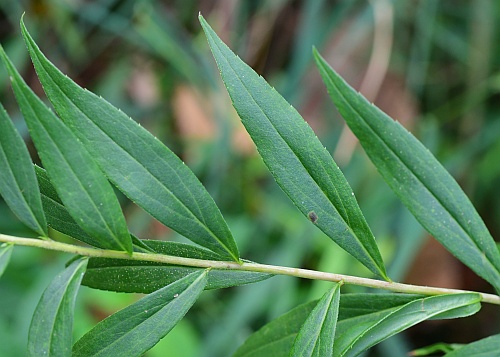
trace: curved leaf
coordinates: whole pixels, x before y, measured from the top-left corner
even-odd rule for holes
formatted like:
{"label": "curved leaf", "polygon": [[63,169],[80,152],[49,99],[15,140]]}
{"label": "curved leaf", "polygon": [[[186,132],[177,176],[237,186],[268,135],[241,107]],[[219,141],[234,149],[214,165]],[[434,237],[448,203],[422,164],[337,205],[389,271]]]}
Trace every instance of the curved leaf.
{"label": "curved leaf", "polygon": [[224,83],[235,108],[243,123],[256,145],[265,163],[279,185],[303,214],[328,236],[377,275],[387,279],[384,265],[374,238],[357,203],[351,188],[335,162],[297,111],[261,77],[235,55],[220,39],[200,14],[199,18],[220,71]]}
{"label": "curved leaf", "polygon": [[28,343],[28,356],[67,356],[71,354],[72,340],[73,313],[77,291],[87,263],[87,259],[80,259],[75,261],[53,280],[44,292],[35,310],[29,330]]}
{"label": "curved leaf", "polygon": [[356,356],[387,338],[408,328],[418,323],[448,311],[472,305],[476,306],[480,304],[481,298],[479,294],[475,293],[464,293],[462,294],[454,294],[435,296],[419,299],[408,303],[401,307],[393,309],[377,319],[356,318],[348,320],[343,324],[338,324],[336,339],[333,347],[334,351],[333,356]]}
{"label": "curved leaf", "polygon": [[[151,262],[101,258],[90,258],[86,273],[81,283],[92,288],[120,292],[150,293],[204,268],[170,265]],[[218,269],[211,269],[207,275],[207,284],[206,289],[215,289],[224,288],[257,282],[267,279],[274,275],[255,272]],[[161,254],[188,258],[210,260],[222,260],[222,258],[214,253],[205,249],[190,245],[168,241],[146,240],[145,244],[155,252]]]}
{"label": "curved leaf", "polygon": [[473,342],[445,355],[447,357],[485,357],[494,356],[498,355],[499,351],[500,341],[500,334],[498,334]]}
{"label": "curved leaf", "polygon": [[132,200],[161,222],[193,241],[229,259],[239,261],[238,249],[229,229],[214,201],[190,169],[173,153],[155,137],[122,112],[103,99],[80,87],[56,68],[41,52],[21,22],[22,31],[38,76],[49,99],[60,117],[85,146],[102,170],[115,185]]}
{"label": "curved leaf", "polygon": [[11,254],[13,250],[13,245],[4,243],[5,244],[0,245],[0,277],[1,277],[7,266],[9,262]]}
{"label": "curved leaf", "polygon": [[172,329],[183,317],[198,298],[207,283],[206,271],[199,271],[191,274],[143,298],[137,302],[103,320],[76,342],[73,348],[73,356],[140,356],[152,347]]}
{"label": "curved leaf", "polygon": [[302,326],[293,344],[290,356],[315,356],[319,357],[326,356],[331,356],[333,352],[333,345],[338,315],[340,296],[340,284],[336,284],[332,289],[325,294],[311,312]]}
{"label": "curved leaf", "polygon": [[[10,208],[19,219],[31,229],[42,236],[47,236],[47,225],[43,210],[35,174],[30,156],[22,138],[18,133],[2,105],[0,103],[0,194]],[[3,52],[0,45],[0,51]]]}
{"label": "curved leaf", "polygon": [[[251,335],[239,349],[235,352],[234,357],[283,357],[288,356],[298,333],[302,326],[319,301],[311,301],[311,302],[301,305],[291,310],[287,313],[270,322]],[[337,327],[352,319],[359,317],[366,317],[368,320],[377,318],[386,312],[423,297],[419,295],[397,294],[344,294],[340,296],[339,311]]]}
{"label": "curved leaf", "polygon": [[34,93],[26,84],[1,48],[0,53],[11,77],[13,87],[19,106],[28,126],[31,136],[43,163],[58,194],[71,215],[82,229],[107,248],[132,252],[132,242],[118,200],[111,186],[87,151],[76,137]]}
{"label": "curved leaf", "polygon": [[315,50],[314,55],[319,70],[334,103],[350,128],[357,137],[371,160],[380,172],[386,182],[427,231],[439,241],[454,255],[500,291],[500,255],[491,236],[483,222],[471,203],[458,184],[429,151],[410,133],[402,126],[369,102],[345,82],[326,62]]}
{"label": "curved leaf", "polygon": [[[42,199],[43,209],[47,218],[48,225],[53,229],[92,246],[105,249],[106,245],[101,240],[95,239],[86,233],[74,220],[69,213],[59,197],[48,176],[46,171],[38,166],[34,165]],[[151,252],[151,250],[143,241],[131,234],[134,251],[147,252]]]}

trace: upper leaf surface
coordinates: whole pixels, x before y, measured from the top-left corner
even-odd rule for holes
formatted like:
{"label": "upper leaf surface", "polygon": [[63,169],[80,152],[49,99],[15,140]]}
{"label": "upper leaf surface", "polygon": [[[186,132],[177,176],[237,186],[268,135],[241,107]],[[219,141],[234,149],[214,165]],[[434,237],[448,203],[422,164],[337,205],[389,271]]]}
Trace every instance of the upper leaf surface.
{"label": "upper leaf surface", "polygon": [[[47,225],[43,210],[37,182],[31,159],[28,151],[21,136],[20,136],[2,105],[0,103],[0,194],[4,199],[7,204],[17,217],[31,229],[43,236],[47,236]],[[4,55],[3,49],[0,45],[0,52]]]}
{"label": "upper leaf surface", "polygon": [[[186,276],[192,273],[203,269],[194,267],[171,265],[152,262],[102,258],[91,258],[85,275],[82,284],[93,288],[121,292],[150,293]],[[208,272],[206,289],[216,289],[252,283],[268,279],[274,275],[256,272],[221,269],[212,269]],[[221,260],[221,256],[202,248],[190,245],[174,242],[150,240],[144,241],[155,253],[188,258],[210,260]]]}
{"label": "upper leaf surface", "polygon": [[374,238],[363,216],[352,191],[341,171],[308,125],[291,105],[227,47],[200,15],[200,22],[205,32],[211,49],[220,71],[224,84],[243,123],[256,145],[265,163],[279,185],[304,215],[320,228],[323,232],[377,275],[387,279],[384,265]]}
{"label": "upper leaf surface", "polygon": [[308,356],[322,357],[323,356],[331,356],[333,352],[333,345],[339,309],[340,293],[340,284],[335,284],[335,286],[331,289],[320,299],[318,303],[311,312],[301,328],[294,342],[290,355],[299,357]]}
{"label": "upper leaf surface", "polygon": [[35,310],[29,330],[28,343],[28,356],[71,356],[72,340],[73,313],[77,291],[87,263],[87,259],[80,259],[75,261],[53,280],[44,292]]}
{"label": "upper leaf surface", "polygon": [[429,151],[410,133],[402,126],[369,102],[345,82],[326,62],[315,50],[314,55],[319,70],[334,103],[376,167],[391,188],[427,231],[439,241],[454,255],[500,291],[500,254],[489,232],[473,206],[458,184]]}
{"label": "upper leaf surface", "polygon": [[204,289],[207,282],[206,271],[193,273],[143,298],[137,302],[103,320],[76,342],[73,348],[73,356],[140,356],[152,347],[172,329],[191,307]]}
{"label": "upper leaf surface", "polygon": [[38,76],[47,95],[60,117],[85,146],[110,180],[132,200],[161,222],[193,241],[231,260],[239,261],[238,249],[229,229],[214,201],[190,169],[173,153],[155,137],[122,112],[103,99],[80,87],[56,68],[42,53],[21,22],[22,31]]}
{"label": "upper leaf surface", "polygon": [[31,136],[55,189],[71,215],[81,228],[107,248],[132,252],[132,242],[119,203],[111,186],[99,168],[85,148],[75,136],[35,94],[26,84],[4,52],[0,52],[11,77],[13,87],[19,106],[28,126]]}

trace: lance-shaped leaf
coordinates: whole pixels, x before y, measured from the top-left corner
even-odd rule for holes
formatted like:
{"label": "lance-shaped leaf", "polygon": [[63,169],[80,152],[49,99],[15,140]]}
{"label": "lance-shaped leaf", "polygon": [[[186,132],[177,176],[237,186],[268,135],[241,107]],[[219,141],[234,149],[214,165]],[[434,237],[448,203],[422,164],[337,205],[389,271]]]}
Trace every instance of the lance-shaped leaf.
{"label": "lance-shaped leaf", "polygon": [[122,112],[103,99],[80,87],[56,68],[41,52],[21,22],[22,31],[38,76],[49,99],[60,117],[85,146],[110,180],[127,196],[159,221],[195,242],[231,260],[239,261],[238,249],[229,229],[214,201],[190,169],[173,153],[155,137]]}
{"label": "lance-shaped leaf", "polygon": [[[283,357],[288,356],[298,333],[308,317],[317,304],[316,300],[297,307],[267,324],[250,336],[236,352],[234,357]],[[421,302],[425,298],[420,295],[400,294],[345,294],[340,296],[339,312],[336,333],[337,338],[357,326],[369,326],[381,320],[410,303],[417,301]],[[465,303],[463,311],[455,307],[455,318],[468,316],[478,311],[480,304],[474,299],[475,310],[471,311]],[[440,314],[438,313],[430,318],[439,318]]]}
{"label": "lance-shaped leaf", "polygon": [[90,155],[78,139],[34,93],[26,84],[1,48],[0,53],[11,77],[13,87],[19,106],[28,126],[32,138],[41,159],[58,194],[71,215],[80,227],[96,240],[100,241],[103,246],[110,249],[124,250],[132,253],[132,243],[120,205],[112,187]]}
{"label": "lance-shaped leaf", "polygon": [[[150,293],[159,289],[196,271],[204,270],[200,268],[164,264],[152,262],[102,258],[90,258],[87,270],[81,284],[97,289],[131,293]],[[206,289],[219,289],[262,281],[274,275],[256,272],[219,269],[211,269],[207,275],[207,284]],[[202,248],[181,243],[164,241],[146,240],[146,245],[159,254],[195,259],[212,260],[222,260],[221,256]]]}
{"label": "lance-shaped leaf", "polygon": [[[89,235],[76,223],[67,210],[49,179],[47,172],[42,168],[36,165],[35,166],[36,178],[37,178],[42,199],[43,209],[47,218],[47,223],[51,228],[69,236],[75,239],[79,240],[92,246],[105,249],[106,245],[101,240],[93,238]],[[146,252],[151,252],[151,249],[141,240],[132,234],[131,235],[132,241],[135,251]]]}
{"label": "lance-shaped leaf", "polygon": [[179,322],[198,298],[207,283],[206,271],[194,273],[143,298],[137,302],[103,320],[76,342],[73,348],[73,356],[140,356],[155,345],[162,338]]}
{"label": "lance-shaped leaf", "polygon": [[351,188],[330,155],[320,142],[310,127],[293,107],[261,77],[235,55],[220,39],[200,14],[200,21],[205,32],[211,49],[220,71],[224,83],[235,108],[256,146],[265,163],[279,185],[303,214],[328,236],[377,275],[387,279],[384,265],[374,238],[357,203]]}
{"label": "lance-shaped leaf", "polygon": [[340,293],[340,284],[335,284],[335,286],[325,294],[311,312],[305,322],[302,326],[293,344],[290,356],[315,356],[319,357],[326,356],[331,356],[333,352],[333,345],[339,309]]}
{"label": "lance-shaped leaf", "polygon": [[500,333],[471,343],[457,349],[450,353],[446,354],[446,357],[480,357],[497,356],[499,352],[500,340]]}
{"label": "lance-shaped leaf", "polygon": [[377,319],[362,317],[345,320],[343,324],[338,324],[333,356],[357,356],[362,352],[391,336],[404,330],[418,323],[440,315],[446,315],[447,312],[469,306],[474,306],[473,312],[479,311],[481,298],[479,294],[475,293],[464,293],[462,294],[453,294],[436,296],[419,299],[408,303],[401,307],[395,309]]}
{"label": "lance-shaped leaf", "polygon": [[2,276],[9,262],[11,254],[13,249],[13,245],[4,243],[5,244],[0,245],[0,277]]}
{"label": "lance-shaped leaf", "polygon": [[369,102],[345,82],[326,62],[318,53],[314,51],[315,60],[332,99],[350,128],[357,137],[371,160],[391,188],[427,231],[439,241],[454,255],[500,291],[500,254],[489,232],[471,203],[458,184],[429,151],[410,133],[402,126]]}
{"label": "lance-shaped leaf", "polygon": [[80,259],[75,261],[53,280],[44,292],[35,310],[29,330],[28,341],[28,356],[67,356],[71,355],[72,341],[73,313],[75,302],[77,292],[87,264],[87,259]]}
{"label": "lance-shaped leaf", "polygon": [[42,204],[35,174],[30,156],[21,136],[20,136],[2,105],[0,103],[0,194],[16,216],[32,230],[43,236],[47,236],[47,224],[43,211]]}

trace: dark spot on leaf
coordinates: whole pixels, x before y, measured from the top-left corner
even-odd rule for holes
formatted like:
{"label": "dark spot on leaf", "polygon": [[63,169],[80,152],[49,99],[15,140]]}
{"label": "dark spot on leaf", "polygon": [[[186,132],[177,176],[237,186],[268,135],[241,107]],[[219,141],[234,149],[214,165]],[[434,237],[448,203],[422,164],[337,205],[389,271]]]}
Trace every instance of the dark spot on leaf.
{"label": "dark spot on leaf", "polygon": [[308,217],[309,219],[312,223],[316,223],[318,219],[318,218],[317,214],[313,211],[312,211],[308,213]]}

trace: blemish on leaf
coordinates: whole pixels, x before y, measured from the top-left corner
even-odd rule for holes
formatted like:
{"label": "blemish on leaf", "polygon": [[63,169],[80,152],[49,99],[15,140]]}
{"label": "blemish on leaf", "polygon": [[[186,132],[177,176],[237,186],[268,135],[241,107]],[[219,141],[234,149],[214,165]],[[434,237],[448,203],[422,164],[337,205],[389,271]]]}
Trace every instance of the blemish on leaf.
{"label": "blemish on leaf", "polygon": [[318,218],[317,214],[313,211],[312,211],[308,213],[308,218],[311,222],[315,224],[317,222]]}

